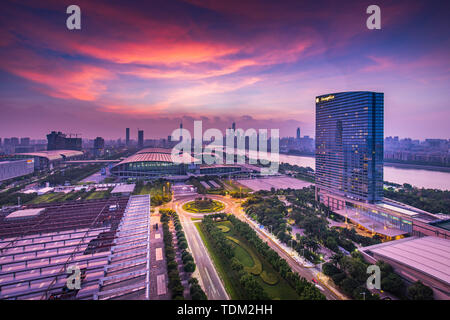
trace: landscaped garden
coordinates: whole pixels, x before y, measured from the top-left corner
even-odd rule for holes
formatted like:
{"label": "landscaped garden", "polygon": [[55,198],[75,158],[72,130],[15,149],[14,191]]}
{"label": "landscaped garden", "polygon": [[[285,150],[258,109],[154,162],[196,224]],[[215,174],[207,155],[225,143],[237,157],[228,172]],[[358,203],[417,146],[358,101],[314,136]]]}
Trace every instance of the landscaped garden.
{"label": "landscaped garden", "polygon": [[228,216],[224,214],[217,214],[203,218],[203,223],[196,223],[197,228],[221,277],[224,281],[225,287],[232,299],[276,299],[286,300],[309,299],[319,299],[324,298],[314,286],[291,271],[287,263],[263,242],[258,237],[248,225],[232,216]]}
{"label": "landscaped garden", "polygon": [[185,203],[182,208],[186,211],[188,212],[195,213],[213,213],[222,211],[225,207],[225,206],[222,202],[215,200],[207,198],[197,198],[196,200]]}

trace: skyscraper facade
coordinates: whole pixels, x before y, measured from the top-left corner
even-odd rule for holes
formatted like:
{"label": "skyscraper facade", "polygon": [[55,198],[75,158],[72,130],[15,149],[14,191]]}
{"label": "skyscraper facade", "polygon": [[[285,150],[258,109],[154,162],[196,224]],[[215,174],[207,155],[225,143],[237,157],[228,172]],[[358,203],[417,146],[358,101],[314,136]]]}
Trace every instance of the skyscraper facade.
{"label": "skyscraper facade", "polygon": [[370,203],[380,202],[383,196],[383,177],[384,93],[362,91],[360,92],[345,92],[329,94],[316,97],[316,188],[320,193],[320,189],[350,198]]}
{"label": "skyscraper facade", "polygon": [[130,128],[126,128],[126,146],[129,146],[130,142]]}
{"label": "skyscraper facade", "polygon": [[299,140],[300,140],[300,136],[301,138],[300,133],[300,127],[298,127],[296,133],[296,139]]}

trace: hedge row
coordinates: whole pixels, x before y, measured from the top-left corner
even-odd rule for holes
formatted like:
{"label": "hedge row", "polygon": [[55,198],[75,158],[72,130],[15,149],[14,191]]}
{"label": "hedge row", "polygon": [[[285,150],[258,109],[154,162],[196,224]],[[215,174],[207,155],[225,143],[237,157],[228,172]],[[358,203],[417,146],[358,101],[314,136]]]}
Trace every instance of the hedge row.
{"label": "hedge row", "polygon": [[[168,229],[168,223],[172,217],[175,228],[178,246],[182,250],[181,253],[184,271],[190,273],[194,272],[196,268],[196,265],[192,256],[188,250],[188,244],[177,213],[175,211],[168,209],[160,209],[161,217],[161,222],[163,222],[163,229],[166,224]],[[207,299],[206,295],[198,283],[197,279],[192,278],[189,280],[190,288],[190,292],[192,300],[205,300]],[[173,257],[176,264],[176,268],[179,279],[178,264],[175,260],[175,254]],[[170,241],[172,244],[172,235],[169,230],[170,236]],[[169,259],[168,261],[168,269],[169,267]],[[170,281],[169,284],[170,287]]]}

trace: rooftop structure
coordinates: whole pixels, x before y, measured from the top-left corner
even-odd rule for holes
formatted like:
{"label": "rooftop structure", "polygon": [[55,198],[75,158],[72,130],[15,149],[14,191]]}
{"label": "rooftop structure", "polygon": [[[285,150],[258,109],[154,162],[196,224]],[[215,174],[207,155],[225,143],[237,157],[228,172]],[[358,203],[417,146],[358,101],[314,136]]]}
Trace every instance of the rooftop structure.
{"label": "rooftop structure", "polygon": [[446,230],[450,231],[450,219],[444,219],[439,221],[430,223],[431,225],[439,227]]}
{"label": "rooftop structure", "polygon": [[414,207],[410,206],[385,198],[382,202],[373,204],[351,199],[334,194],[325,192],[321,190],[321,202],[333,209],[334,212],[375,234],[381,235],[389,239],[398,238],[408,234],[419,236],[431,235],[446,239],[450,239],[450,231],[435,225],[444,220],[439,216]]}
{"label": "rooftop structure", "polygon": [[45,151],[26,153],[18,153],[14,154],[14,158],[21,159],[25,159],[32,158],[34,161],[34,165],[35,169],[40,170],[49,168],[64,161],[71,159],[78,159],[83,157],[84,153],[80,151],[72,150],[52,150],[50,151]]}
{"label": "rooftop structure", "polygon": [[34,217],[40,214],[45,211],[45,208],[39,208],[35,209],[30,209],[18,210],[13,212],[9,214],[5,217],[6,220],[17,219],[21,219],[25,218]]}
{"label": "rooftop structure", "polygon": [[120,184],[122,185],[118,185],[110,192],[113,194],[118,194],[116,193],[125,194],[131,194],[134,190],[136,185],[134,184]]}
{"label": "rooftop structure", "polygon": [[0,181],[4,181],[6,180],[15,178],[30,174],[34,172],[34,158],[28,158],[28,159],[9,161],[0,161]]}
{"label": "rooftop structure", "polygon": [[150,291],[150,231],[151,227],[150,220],[150,195],[143,195],[139,196],[131,196],[122,219],[118,227],[108,260],[108,264],[104,267],[104,275],[99,281],[100,288],[98,293],[93,298],[97,300],[114,299],[129,299],[138,300],[149,299]]}
{"label": "rooftop structure", "polygon": [[427,236],[429,237],[412,237],[367,247],[360,249],[368,260],[382,260],[392,265],[399,275],[412,282],[419,280],[433,289],[438,298],[450,299],[450,240],[447,240],[435,237]]}
{"label": "rooftop structure", "polygon": [[[92,299],[99,289],[99,280],[103,275],[103,268],[107,265],[111,247],[114,242],[116,230],[121,220],[129,197],[115,197],[109,199],[77,201],[72,201],[59,204],[32,205],[25,207],[26,211],[36,209],[35,214],[23,215],[23,209],[16,214],[22,215],[21,219],[10,219],[0,215],[0,299]],[[67,285],[68,274],[67,269],[72,266],[79,266],[81,274],[81,290],[68,290]],[[46,210],[37,214],[38,210]]]}
{"label": "rooftop structure", "polygon": [[125,159],[116,165],[110,170],[113,175],[124,178],[156,178],[166,176],[183,176],[187,174],[188,168],[190,166],[196,166],[194,165],[190,165],[195,159],[191,157],[191,155],[186,153],[182,155],[183,161],[185,163],[177,163],[172,160],[172,149],[152,148],[146,148]]}

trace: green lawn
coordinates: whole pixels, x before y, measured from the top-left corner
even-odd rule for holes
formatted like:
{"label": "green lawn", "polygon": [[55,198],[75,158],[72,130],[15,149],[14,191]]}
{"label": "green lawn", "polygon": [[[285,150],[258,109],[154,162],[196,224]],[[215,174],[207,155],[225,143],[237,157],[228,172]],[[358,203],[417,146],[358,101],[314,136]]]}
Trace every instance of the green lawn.
{"label": "green lawn", "polygon": [[169,193],[169,189],[170,183],[168,186],[167,182],[163,183],[155,183],[148,182],[141,187],[140,188],[137,184],[134,194],[137,195],[145,195],[150,194],[152,197],[157,195],[162,196],[164,195],[164,190],[166,195],[167,194]]}
{"label": "green lawn", "polygon": [[237,279],[232,279],[227,271],[229,267],[222,259],[218,257],[213,247],[208,238],[201,227],[201,223],[195,223],[195,225],[203,242],[205,245],[214,264],[216,270],[219,274],[224,283],[225,289],[232,300],[236,300],[240,299],[240,295],[238,293],[235,289],[233,283]]}
{"label": "green lawn", "polygon": [[[292,300],[298,300],[299,296],[295,291],[272,267],[257,251],[253,246],[235,232],[232,224],[227,220],[222,222],[217,222],[218,226],[225,226],[230,229],[226,234],[227,237],[231,237],[239,242],[232,241],[235,252],[235,256],[248,270],[255,268],[255,265],[261,265],[256,267],[254,274],[259,274],[255,277],[271,299]],[[243,299],[237,290],[239,290],[239,279],[233,279],[229,261],[224,261],[220,255],[216,252],[214,247],[209,242],[201,227],[201,223],[196,223],[196,226],[213,260],[217,270],[225,283],[225,287],[227,291],[233,299]]]}
{"label": "green lawn", "polygon": [[59,192],[55,193],[49,193],[41,195],[35,198],[30,202],[31,204],[48,203],[59,201],[67,196],[66,195],[66,194],[62,192]]}
{"label": "green lawn", "polygon": [[97,199],[101,199],[106,198],[110,196],[110,191],[108,190],[106,191],[97,191],[92,193],[84,199],[87,199],[85,200]]}
{"label": "green lawn", "polygon": [[[137,193],[137,195],[143,195],[152,194],[152,189],[153,189],[151,185],[152,184],[147,184],[143,186]],[[154,191],[153,192],[154,194]]]}
{"label": "green lawn", "polygon": [[244,266],[245,267],[251,268],[255,266],[255,262],[254,260],[247,250],[240,245],[238,245],[234,244],[235,255],[236,257]]}

